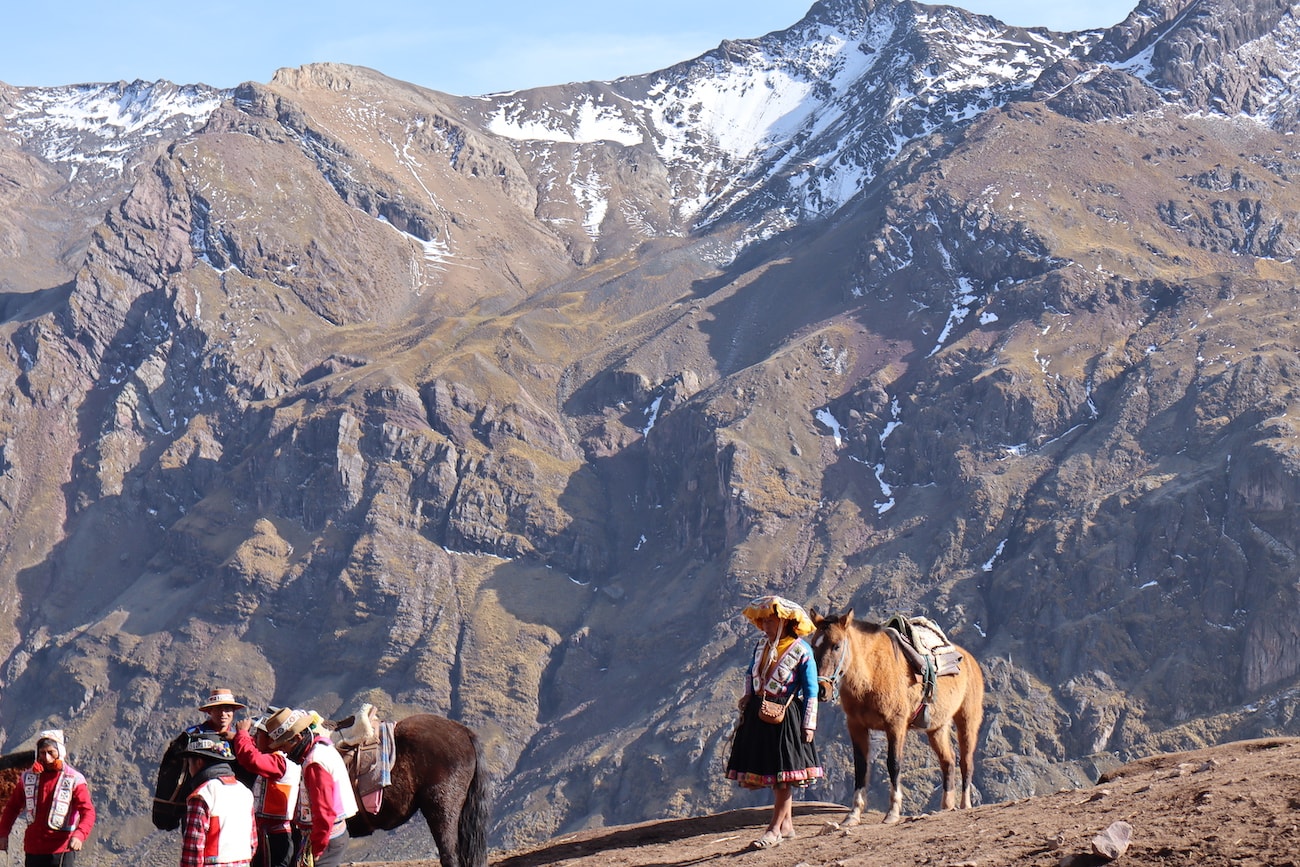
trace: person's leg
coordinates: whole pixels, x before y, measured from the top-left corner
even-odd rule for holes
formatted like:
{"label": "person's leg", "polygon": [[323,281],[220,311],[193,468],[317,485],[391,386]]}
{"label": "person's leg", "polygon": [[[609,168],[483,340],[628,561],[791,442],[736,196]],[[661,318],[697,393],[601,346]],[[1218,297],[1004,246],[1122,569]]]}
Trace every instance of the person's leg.
{"label": "person's leg", "polygon": [[68,851],[63,853],[53,854],[25,854],[24,867],[61,867],[65,865],[72,867],[75,863],[76,852]]}
{"label": "person's leg", "polygon": [[773,822],[771,829],[782,835],[783,839],[793,835],[793,824],[792,815],[794,790],[792,786],[784,785],[773,788],[775,796]]}
{"label": "person's leg", "polygon": [[294,843],[291,834],[287,831],[265,831],[261,834],[258,857],[262,860],[255,860],[254,864],[258,867],[292,867],[295,853]]}
{"label": "person's leg", "polygon": [[333,838],[319,859],[314,862],[315,867],[339,867],[343,863],[346,850],[350,841],[347,831]]}
{"label": "person's leg", "polygon": [[793,793],[790,786],[783,784],[773,785],[774,801],[771,821],[764,834],[754,845],[759,848],[766,848],[777,845],[784,839],[782,828],[784,824],[792,829],[792,801]]}

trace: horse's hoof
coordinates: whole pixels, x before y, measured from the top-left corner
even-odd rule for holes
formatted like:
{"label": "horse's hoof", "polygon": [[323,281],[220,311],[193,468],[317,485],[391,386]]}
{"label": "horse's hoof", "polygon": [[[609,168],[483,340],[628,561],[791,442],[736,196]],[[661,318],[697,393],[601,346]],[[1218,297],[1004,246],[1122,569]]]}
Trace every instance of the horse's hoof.
{"label": "horse's hoof", "polygon": [[819,836],[826,835],[842,829],[842,825],[838,822],[826,821],[823,824],[822,830],[819,832]]}
{"label": "horse's hoof", "polygon": [[888,813],[883,820],[883,824],[891,825],[898,824],[901,820],[901,814],[897,813]]}

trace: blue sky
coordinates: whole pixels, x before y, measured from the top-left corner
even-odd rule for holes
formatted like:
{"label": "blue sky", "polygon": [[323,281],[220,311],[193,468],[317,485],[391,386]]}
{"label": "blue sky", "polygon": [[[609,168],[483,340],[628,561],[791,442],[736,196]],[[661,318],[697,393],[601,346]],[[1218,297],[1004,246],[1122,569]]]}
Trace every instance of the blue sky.
{"label": "blue sky", "polygon": [[[22,87],[142,79],[230,87],[247,80],[267,82],[277,68],[331,60],[371,67],[389,76],[450,93],[466,95],[576,81],[601,80],[654,71],[701,54],[725,39],[752,38],[793,25],[809,10],[814,0],[393,0],[289,0],[208,0],[198,3],[127,0],[37,0],[6,5],[6,33],[0,37],[0,81]],[[1136,6],[1137,0],[1096,0],[1090,3],[1044,3],[1027,0],[970,0],[956,5],[1015,24],[1069,31],[1117,24]]]}

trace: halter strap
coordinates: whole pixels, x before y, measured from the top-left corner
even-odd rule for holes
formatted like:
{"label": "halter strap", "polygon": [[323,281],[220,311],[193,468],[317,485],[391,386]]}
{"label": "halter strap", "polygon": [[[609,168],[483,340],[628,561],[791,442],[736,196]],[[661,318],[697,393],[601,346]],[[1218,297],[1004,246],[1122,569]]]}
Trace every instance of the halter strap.
{"label": "halter strap", "polygon": [[837,701],[839,697],[840,686],[851,652],[851,641],[847,631],[851,626],[846,628],[846,638],[842,644],[842,648],[833,673],[828,677],[818,674],[818,684],[830,684],[830,692],[829,701]]}

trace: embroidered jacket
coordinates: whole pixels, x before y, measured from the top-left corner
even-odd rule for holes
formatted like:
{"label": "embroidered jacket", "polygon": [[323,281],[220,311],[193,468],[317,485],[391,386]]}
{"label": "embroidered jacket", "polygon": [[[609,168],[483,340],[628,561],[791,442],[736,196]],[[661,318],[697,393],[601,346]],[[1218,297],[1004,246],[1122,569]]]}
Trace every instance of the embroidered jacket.
{"label": "embroidered jacket", "polygon": [[757,695],[784,702],[793,694],[802,694],[804,705],[803,728],[807,730],[816,730],[817,723],[818,688],[816,666],[812,649],[804,639],[796,638],[789,645],[773,668],[767,656],[768,641],[761,639],[755,648],[747,682],[746,694],[752,696]]}
{"label": "embroidered jacket", "polygon": [[96,815],[84,776],[64,761],[59,769],[43,768],[38,765],[24,772],[0,815],[0,836],[7,837],[20,815],[28,822],[24,837],[24,852],[33,855],[51,855],[69,851],[69,843],[74,837],[84,842],[92,832]]}
{"label": "embroidered jacket", "polygon": [[267,831],[287,834],[291,829],[290,824],[298,799],[301,770],[300,765],[289,761],[283,752],[264,753],[258,750],[252,737],[246,732],[236,732],[231,742],[232,749],[240,766],[257,774],[253,788],[255,813],[258,826]]}
{"label": "embroidered jacket", "polygon": [[180,863],[182,867],[202,867],[206,865],[226,865],[230,867],[241,867],[250,863],[257,839],[253,818],[252,794],[229,773],[228,766],[224,766],[227,775],[212,777],[203,781],[187,799],[187,812]]}
{"label": "embroidered jacket", "polygon": [[353,789],[343,760],[337,749],[326,739],[317,737],[302,758],[302,777],[299,790],[297,823],[304,828],[309,828],[308,841],[313,858],[321,858],[332,839],[346,833],[346,819],[356,814],[358,808]]}

